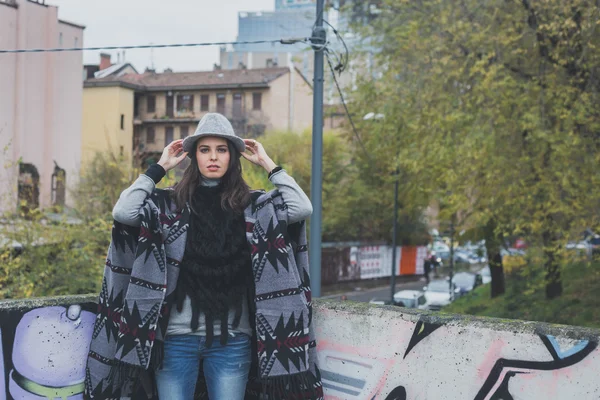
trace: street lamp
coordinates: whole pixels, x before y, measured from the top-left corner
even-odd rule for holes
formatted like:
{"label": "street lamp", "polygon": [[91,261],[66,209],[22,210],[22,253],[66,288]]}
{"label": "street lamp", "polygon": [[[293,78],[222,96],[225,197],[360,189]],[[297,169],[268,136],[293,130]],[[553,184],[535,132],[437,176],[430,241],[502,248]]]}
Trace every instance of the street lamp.
{"label": "street lamp", "polygon": [[[398,181],[399,173],[399,168],[396,168],[395,174],[396,176],[394,192],[394,208],[392,250],[392,260],[390,282],[390,288],[391,292],[390,297],[390,304],[394,304],[395,284],[395,269],[397,257],[397,232],[398,202],[399,180]],[[369,112],[363,116],[363,120],[368,121],[370,120],[377,121],[381,120],[385,118],[385,114],[379,113]]]}

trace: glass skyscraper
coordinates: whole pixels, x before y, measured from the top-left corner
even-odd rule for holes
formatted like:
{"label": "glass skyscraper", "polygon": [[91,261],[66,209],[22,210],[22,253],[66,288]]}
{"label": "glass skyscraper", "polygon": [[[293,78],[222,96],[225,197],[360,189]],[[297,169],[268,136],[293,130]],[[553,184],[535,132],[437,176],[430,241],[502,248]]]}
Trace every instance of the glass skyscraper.
{"label": "glass skyscraper", "polygon": [[316,0],[276,0],[275,5],[275,10],[292,9],[308,9],[312,10],[316,12]]}

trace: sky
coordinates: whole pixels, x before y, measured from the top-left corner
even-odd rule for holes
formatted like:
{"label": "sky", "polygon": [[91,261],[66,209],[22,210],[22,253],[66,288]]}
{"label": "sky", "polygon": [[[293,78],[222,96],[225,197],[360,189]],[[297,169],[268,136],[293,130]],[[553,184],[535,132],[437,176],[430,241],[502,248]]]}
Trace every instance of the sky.
{"label": "sky", "polygon": [[[235,41],[237,36],[238,12],[247,11],[273,11],[276,0],[100,0],[47,0],[46,4],[58,6],[59,18],[67,21],[86,26],[84,33],[84,47],[184,43]],[[166,68],[170,68],[177,72],[186,71],[211,70],[214,63],[219,63],[219,46],[171,49],[148,49],[126,50],[125,59],[134,65],[138,72],[142,72],[153,64],[158,73]],[[99,51],[85,51],[84,56],[84,64],[99,64]],[[113,63],[117,63],[117,50],[106,52],[111,54]]]}

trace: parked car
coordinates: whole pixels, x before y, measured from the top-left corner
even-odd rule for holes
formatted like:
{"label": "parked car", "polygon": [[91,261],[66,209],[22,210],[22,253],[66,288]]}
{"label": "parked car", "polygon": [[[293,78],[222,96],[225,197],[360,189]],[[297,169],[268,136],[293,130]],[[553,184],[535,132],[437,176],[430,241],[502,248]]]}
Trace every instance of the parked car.
{"label": "parked car", "polygon": [[458,296],[462,296],[472,291],[473,289],[482,284],[482,277],[479,273],[464,272],[460,272],[453,275],[452,281],[456,286],[459,289]]}
{"label": "parked car", "polygon": [[482,277],[482,282],[483,284],[487,284],[491,282],[492,278],[491,277],[491,272],[489,266],[484,267],[479,273]]}
{"label": "parked car", "polygon": [[600,253],[600,235],[596,234],[592,236],[587,240],[589,244],[592,257],[593,256],[595,256]]}
{"label": "parked car", "polygon": [[460,263],[471,264],[475,264],[485,262],[485,258],[477,256],[475,253],[469,251],[461,250],[457,250],[454,255],[455,262]]}
{"label": "parked car", "polygon": [[436,254],[441,262],[449,262],[450,258],[450,251],[448,250],[443,250],[439,251],[436,251]]}
{"label": "parked car", "polygon": [[568,242],[566,246],[566,249],[571,250],[580,250],[585,252],[589,249],[589,245],[588,242],[584,241],[579,241],[581,242]]}
{"label": "parked car", "polygon": [[459,291],[455,284],[445,280],[434,280],[429,283],[429,285],[423,288],[427,304],[429,310],[439,310],[443,307],[449,305],[455,298]]}
{"label": "parked car", "polygon": [[382,305],[386,305],[390,304],[390,302],[389,300],[387,301],[375,298],[374,298],[369,301],[370,304]]}
{"label": "parked car", "polygon": [[414,290],[402,290],[395,293],[393,297],[396,305],[408,308],[427,309],[427,300],[424,293],[422,291]]}
{"label": "parked car", "polygon": [[463,251],[457,250],[454,254],[454,259],[455,263],[463,263],[470,264],[469,256],[468,253]]}

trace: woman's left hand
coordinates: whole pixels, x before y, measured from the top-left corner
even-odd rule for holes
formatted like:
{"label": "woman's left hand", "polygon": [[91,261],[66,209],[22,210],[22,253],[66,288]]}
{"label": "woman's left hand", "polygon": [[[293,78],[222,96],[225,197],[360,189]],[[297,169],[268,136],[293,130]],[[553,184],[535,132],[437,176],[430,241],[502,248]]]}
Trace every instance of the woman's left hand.
{"label": "woman's left hand", "polygon": [[277,166],[267,154],[262,144],[257,141],[253,139],[244,139],[246,147],[246,151],[241,153],[243,157],[254,164],[263,167],[268,173]]}

